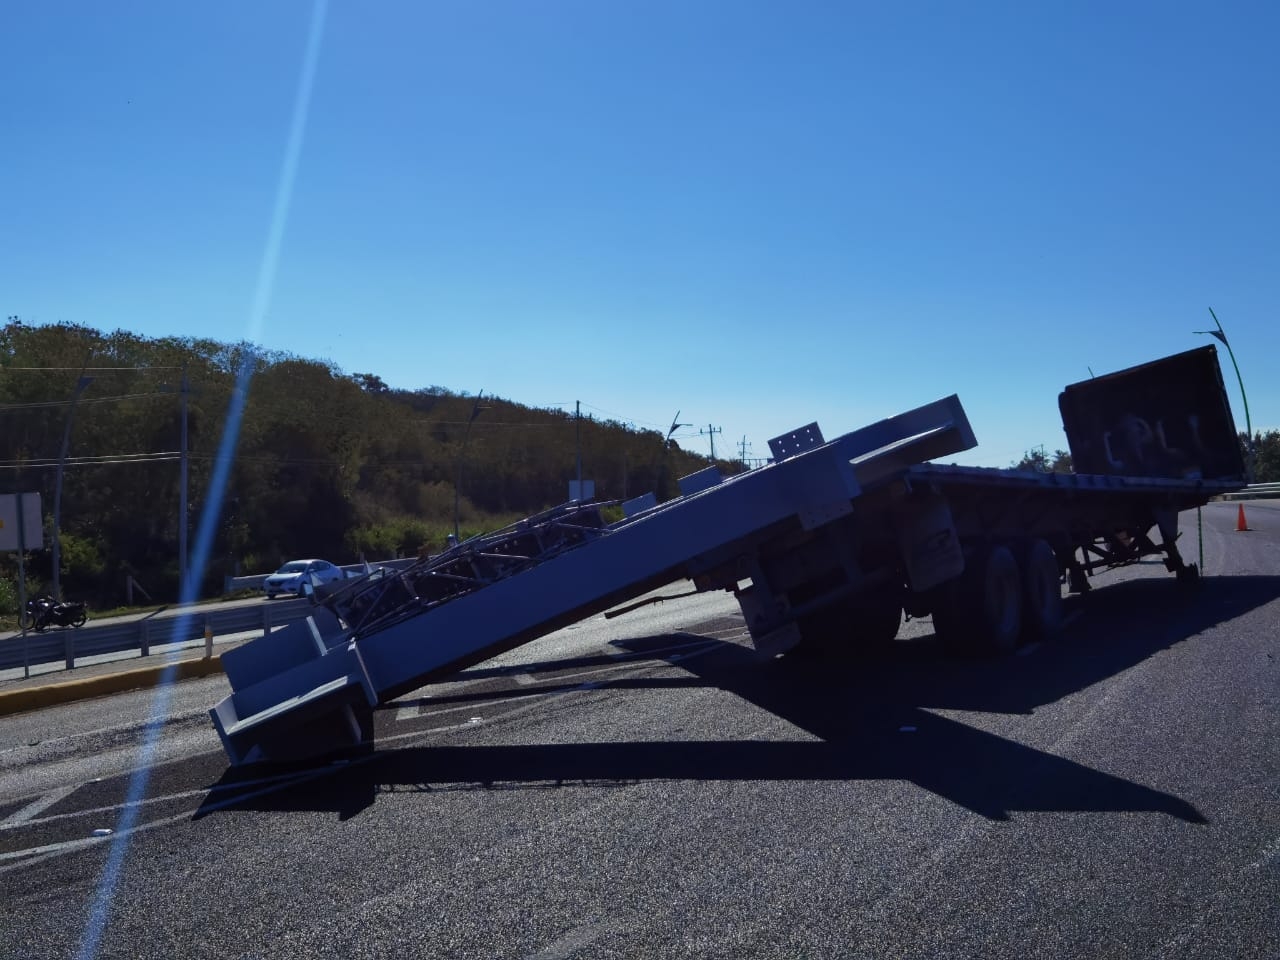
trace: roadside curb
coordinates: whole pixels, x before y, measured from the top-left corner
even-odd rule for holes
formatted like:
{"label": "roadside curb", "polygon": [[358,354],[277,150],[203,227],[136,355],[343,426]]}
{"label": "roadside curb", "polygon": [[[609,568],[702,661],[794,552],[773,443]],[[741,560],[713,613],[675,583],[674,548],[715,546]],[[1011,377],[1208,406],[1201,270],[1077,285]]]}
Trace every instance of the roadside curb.
{"label": "roadside curb", "polygon": [[180,660],[166,664],[16,690],[0,691],[0,716],[40,709],[51,706],[132,690],[156,686],[164,680],[183,680],[201,678],[222,672],[219,654],[207,658]]}

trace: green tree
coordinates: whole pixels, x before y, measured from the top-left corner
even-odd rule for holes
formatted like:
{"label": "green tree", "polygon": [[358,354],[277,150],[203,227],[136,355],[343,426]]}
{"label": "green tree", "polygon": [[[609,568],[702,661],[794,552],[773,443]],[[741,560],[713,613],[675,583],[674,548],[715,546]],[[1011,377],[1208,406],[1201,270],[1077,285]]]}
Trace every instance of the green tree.
{"label": "green tree", "polygon": [[1056,450],[1051,457],[1045,453],[1045,449],[1041,446],[1025,452],[1021,460],[1011,463],[1012,469],[1044,473],[1071,473],[1073,468],[1071,456],[1068,451]]}
{"label": "green tree", "polygon": [[[1273,483],[1280,482],[1280,430],[1263,431],[1255,432],[1254,441],[1254,483]],[[1247,435],[1241,433],[1241,442],[1247,459],[1248,453]]]}
{"label": "green tree", "polygon": [[[32,326],[10,321],[0,331],[0,490],[39,490],[50,527],[56,464],[79,375],[93,377],[74,410],[61,502],[62,583],[66,593],[103,605],[120,603],[126,574],[135,576],[157,599],[176,596],[181,525],[186,522],[194,545],[202,516],[215,520],[205,587],[215,591],[226,574],[264,571],[284,559],[312,554],[347,563],[378,549],[410,554],[442,544],[451,527],[459,456],[464,458],[458,511],[466,532],[490,529],[564,501],[581,451],[583,477],[595,480],[599,499],[621,499],[652,491],[663,501],[675,495],[678,478],[708,466],[707,458],[665,443],[660,434],[588,417],[579,422],[563,411],[532,408],[485,393],[483,412],[469,425],[475,398],[437,385],[414,391],[391,389],[374,373],[347,375],[328,362],[261,350],[250,344],[186,338],[148,339],[121,329],[107,333],[77,325]],[[239,397],[244,403],[224,489],[212,486],[229,410]],[[179,517],[182,488],[180,461],[184,398],[187,428],[187,517]],[[50,579],[50,552],[33,551],[27,573],[35,582]],[[0,580],[15,576],[13,557],[0,557]],[[726,474],[739,466],[720,461]]]}

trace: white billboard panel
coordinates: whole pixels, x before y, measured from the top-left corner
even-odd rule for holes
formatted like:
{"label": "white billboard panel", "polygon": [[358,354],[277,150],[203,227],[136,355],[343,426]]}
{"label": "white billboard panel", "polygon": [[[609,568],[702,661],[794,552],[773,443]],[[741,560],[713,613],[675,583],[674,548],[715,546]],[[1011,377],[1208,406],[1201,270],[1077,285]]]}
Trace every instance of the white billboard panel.
{"label": "white billboard panel", "polygon": [[40,493],[35,492],[0,495],[0,551],[17,551],[19,546],[18,502],[21,497],[23,524],[23,545],[26,550],[43,550],[43,534]]}

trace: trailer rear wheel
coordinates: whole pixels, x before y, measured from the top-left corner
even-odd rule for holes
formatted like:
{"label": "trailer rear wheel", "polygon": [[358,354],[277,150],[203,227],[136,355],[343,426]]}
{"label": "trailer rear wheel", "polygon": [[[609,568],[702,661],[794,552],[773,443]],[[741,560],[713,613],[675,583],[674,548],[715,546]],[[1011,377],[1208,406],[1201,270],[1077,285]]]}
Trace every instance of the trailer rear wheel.
{"label": "trailer rear wheel", "polygon": [[965,570],[958,578],[943,585],[933,611],[935,630],[945,645],[956,651],[988,654],[1011,653],[1017,646],[1022,626],[1023,592],[1016,559],[1010,549],[1001,544],[981,547],[967,558]]}
{"label": "trailer rear wheel", "polygon": [[1045,639],[1058,635],[1063,627],[1063,606],[1060,568],[1055,553],[1047,541],[1037,538],[1020,545],[1021,577],[1023,588],[1023,627],[1027,639]]}

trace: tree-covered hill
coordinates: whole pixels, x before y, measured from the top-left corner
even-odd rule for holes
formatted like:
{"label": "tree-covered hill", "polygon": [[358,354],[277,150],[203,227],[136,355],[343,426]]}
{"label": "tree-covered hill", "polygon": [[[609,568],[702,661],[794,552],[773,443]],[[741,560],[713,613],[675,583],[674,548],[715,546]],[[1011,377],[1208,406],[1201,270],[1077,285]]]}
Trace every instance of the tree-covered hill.
{"label": "tree-covered hill", "polygon": [[[707,458],[680,449],[658,433],[527,406],[498,397],[469,397],[439,386],[413,391],[389,389],[375,373],[346,374],[331,363],[203,339],[146,339],[124,331],[106,333],[76,325],[30,326],[11,321],[0,330],[0,492],[40,491],[48,546],[53,525],[57,466],[65,437],[67,450],[60,502],[62,592],[101,605],[118,604],[130,574],[158,600],[177,597],[184,405],[186,410],[189,552],[207,550],[201,594],[218,593],[226,574],[270,571],[284,559],[316,555],[342,563],[439,549],[457,521],[464,537],[566,501],[580,448],[583,478],[594,480],[597,499],[621,500],[653,490],[662,500],[674,495],[678,478],[708,465]],[[28,576],[36,587],[52,579],[49,549],[28,554]],[[0,581],[14,580],[15,555],[0,555]],[[0,607],[13,593],[0,582]],[[727,473],[740,465],[720,461]]]}

